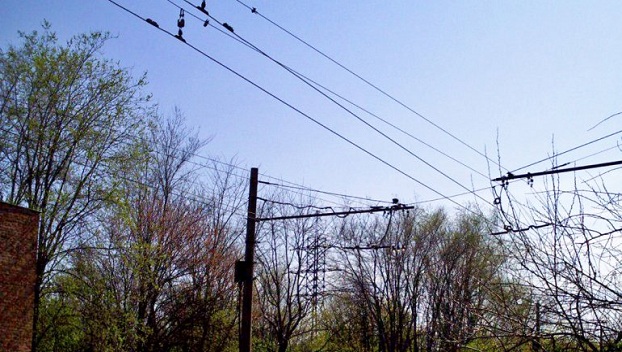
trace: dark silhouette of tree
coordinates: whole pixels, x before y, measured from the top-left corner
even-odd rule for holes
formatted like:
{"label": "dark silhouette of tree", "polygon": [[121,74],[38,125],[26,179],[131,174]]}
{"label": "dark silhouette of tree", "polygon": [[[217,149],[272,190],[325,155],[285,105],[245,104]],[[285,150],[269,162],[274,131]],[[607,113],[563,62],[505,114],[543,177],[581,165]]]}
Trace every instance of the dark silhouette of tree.
{"label": "dark silhouette of tree", "polygon": [[[309,249],[309,240],[321,230],[316,220],[308,219],[283,220],[262,222],[258,228],[259,244],[257,250],[257,260],[258,264],[256,284],[258,292],[258,299],[260,306],[260,318],[257,324],[260,335],[264,337],[264,343],[269,351],[288,352],[294,338],[298,338],[311,332],[311,328],[308,323],[312,312],[312,292],[309,277],[312,273],[306,266]],[[280,215],[292,215],[294,211],[301,211],[280,201],[263,208],[262,217],[272,217]]]}
{"label": "dark silhouette of tree", "polygon": [[[551,348],[590,351],[617,351],[622,345],[622,318],[620,302],[622,298],[621,282],[618,273],[622,265],[620,248],[621,210],[619,195],[603,176],[580,179],[576,175],[571,185],[567,181],[573,178],[566,174],[537,179],[544,191],[538,193],[538,200],[525,206],[516,205],[512,191],[518,186],[510,185],[505,188],[501,212],[507,225],[516,230],[505,235],[508,252],[516,266],[516,276],[532,292],[534,304],[538,303],[538,318],[533,312],[530,318],[534,343],[544,349]],[[530,228],[524,224],[543,225]]]}
{"label": "dark silhouette of tree", "polygon": [[[490,226],[483,215],[461,214],[453,221],[442,211],[428,213],[419,208],[406,214],[396,214],[384,220],[349,222],[340,230],[343,244],[355,241],[358,245],[343,246],[340,262],[343,266],[344,294],[350,301],[349,305],[359,307],[353,322],[357,323],[362,349],[374,344],[376,350],[389,352],[400,351],[456,351],[478,339],[482,330],[482,317],[491,301],[487,288],[500,280],[503,257],[498,247],[485,238]],[[367,320],[371,322],[373,329],[373,336],[368,335]]]}

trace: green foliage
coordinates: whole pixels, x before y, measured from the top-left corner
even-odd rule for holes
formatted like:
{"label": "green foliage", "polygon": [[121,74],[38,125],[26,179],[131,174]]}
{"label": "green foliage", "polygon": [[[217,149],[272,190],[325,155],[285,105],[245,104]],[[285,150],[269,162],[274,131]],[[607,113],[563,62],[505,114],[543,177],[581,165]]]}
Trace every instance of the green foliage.
{"label": "green foliage", "polygon": [[48,329],[45,334],[46,338],[42,340],[38,347],[38,351],[49,352],[74,351],[79,351],[84,350],[84,342],[85,334],[80,316],[65,294],[47,295],[42,301],[40,307],[40,326],[44,326]]}
{"label": "green foliage", "polygon": [[145,78],[134,79],[128,70],[120,67],[118,63],[99,57],[100,50],[110,37],[107,33],[95,32],[75,36],[62,45],[46,21],[41,32],[20,33],[21,44],[0,51],[0,200],[38,210],[41,214],[36,267],[35,310],[37,345],[51,329],[52,321],[37,319],[41,302],[50,291],[51,274],[64,266],[65,255],[82,242],[82,229],[92,221],[96,213],[113,198],[119,174],[140,155],[141,136],[150,114],[149,97],[142,94]]}
{"label": "green foliage", "polygon": [[[157,119],[144,89],[145,77],[134,78],[128,70],[98,54],[111,35],[99,32],[77,35],[63,45],[46,22],[41,32],[20,33],[21,44],[0,51],[0,200],[41,210],[37,260],[36,312],[36,350],[45,351],[233,352],[237,350],[238,298],[232,275],[233,260],[240,257],[239,228],[235,215],[244,205],[244,185],[228,170],[217,170],[205,183],[190,164],[195,152],[207,143],[185,129],[179,109],[172,120]],[[335,219],[336,227],[314,220],[274,222],[259,230],[261,239],[257,250],[256,311],[253,349],[258,352],[296,352],[497,351],[570,350],[621,351],[618,314],[600,315],[620,302],[615,277],[604,283],[597,277],[589,277],[592,285],[599,285],[607,300],[596,299],[583,274],[568,263],[583,263],[564,237],[552,244],[569,249],[565,263],[550,262],[548,236],[537,237],[540,242],[515,232],[515,247],[488,235],[495,219],[473,210],[451,216],[444,210],[415,209],[409,213]],[[323,296],[323,302],[310,301],[308,271],[310,234],[330,233],[337,249],[328,258],[339,274],[327,274],[331,293]],[[517,278],[513,269],[522,266],[554,291],[547,297]],[[266,202],[264,210],[268,215],[291,210],[289,198],[280,204]],[[559,234],[573,238],[569,228],[558,227]],[[547,308],[540,318],[540,301]],[[524,263],[509,262],[513,256]]]}

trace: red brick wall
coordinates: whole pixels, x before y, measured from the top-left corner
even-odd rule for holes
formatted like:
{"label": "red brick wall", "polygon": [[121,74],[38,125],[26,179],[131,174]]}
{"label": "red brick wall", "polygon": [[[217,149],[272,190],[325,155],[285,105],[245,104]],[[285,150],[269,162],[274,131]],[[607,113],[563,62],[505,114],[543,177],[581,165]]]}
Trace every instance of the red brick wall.
{"label": "red brick wall", "polygon": [[33,321],[36,248],[39,214],[30,210],[0,202],[0,352],[9,351],[14,352],[31,351]]}

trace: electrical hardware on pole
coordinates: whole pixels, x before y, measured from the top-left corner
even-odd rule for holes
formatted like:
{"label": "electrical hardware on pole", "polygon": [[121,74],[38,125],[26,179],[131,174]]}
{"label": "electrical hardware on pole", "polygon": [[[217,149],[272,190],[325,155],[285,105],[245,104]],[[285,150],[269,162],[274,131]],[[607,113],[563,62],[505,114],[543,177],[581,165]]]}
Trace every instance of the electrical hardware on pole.
{"label": "electrical hardware on pole", "polygon": [[533,177],[561,173],[577,171],[596,168],[614,166],[618,165],[622,165],[622,160],[616,161],[596,164],[574,167],[562,169],[557,169],[539,172],[532,173],[528,173],[515,175],[510,172],[505,176],[499,177],[492,180],[493,181],[502,182],[506,182],[510,180],[519,179],[523,178],[532,179]]}
{"label": "electrical hardware on pole", "polygon": [[238,261],[235,265],[235,281],[243,284],[241,322],[239,334],[239,352],[252,352],[252,307],[253,285],[254,268],[255,236],[256,223],[263,221],[270,221],[305,218],[314,218],[328,216],[345,216],[355,214],[398,211],[399,210],[404,211],[414,209],[414,206],[409,206],[399,203],[398,199],[394,198],[391,206],[384,207],[380,206],[375,206],[368,209],[337,212],[321,213],[297,215],[268,218],[257,218],[256,213],[257,204],[258,174],[258,168],[251,168],[249,190],[249,197],[247,217],[247,224],[244,261]]}

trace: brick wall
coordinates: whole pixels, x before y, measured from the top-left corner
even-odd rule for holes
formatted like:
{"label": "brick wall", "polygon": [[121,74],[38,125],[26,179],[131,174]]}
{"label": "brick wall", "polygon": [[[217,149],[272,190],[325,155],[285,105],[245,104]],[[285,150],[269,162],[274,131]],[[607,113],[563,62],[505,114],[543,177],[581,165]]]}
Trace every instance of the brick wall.
{"label": "brick wall", "polygon": [[33,321],[36,247],[39,214],[34,211],[0,202],[0,352],[10,351],[12,352],[31,351],[32,331]]}

